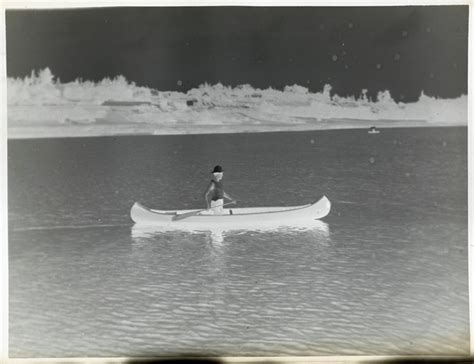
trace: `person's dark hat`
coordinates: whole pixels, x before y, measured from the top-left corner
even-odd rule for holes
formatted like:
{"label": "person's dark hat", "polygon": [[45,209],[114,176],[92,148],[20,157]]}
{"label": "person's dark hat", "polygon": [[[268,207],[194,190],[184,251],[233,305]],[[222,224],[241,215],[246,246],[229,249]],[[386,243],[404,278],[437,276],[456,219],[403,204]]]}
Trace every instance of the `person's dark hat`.
{"label": "person's dark hat", "polygon": [[211,173],[220,173],[224,171],[222,167],[220,165],[216,165]]}

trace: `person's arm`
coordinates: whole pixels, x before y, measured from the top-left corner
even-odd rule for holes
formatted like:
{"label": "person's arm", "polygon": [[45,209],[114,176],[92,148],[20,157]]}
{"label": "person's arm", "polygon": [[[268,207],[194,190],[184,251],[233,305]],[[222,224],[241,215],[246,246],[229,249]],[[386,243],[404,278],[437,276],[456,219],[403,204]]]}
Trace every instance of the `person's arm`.
{"label": "person's arm", "polygon": [[236,202],[236,200],[230,196],[230,195],[225,192],[224,193],[224,198],[226,198],[234,202]]}
{"label": "person's arm", "polygon": [[208,209],[210,208],[210,204],[211,194],[213,191],[215,187],[214,188],[214,183],[211,181],[209,184],[207,189],[205,193],[204,192],[204,196],[206,203],[206,205]]}

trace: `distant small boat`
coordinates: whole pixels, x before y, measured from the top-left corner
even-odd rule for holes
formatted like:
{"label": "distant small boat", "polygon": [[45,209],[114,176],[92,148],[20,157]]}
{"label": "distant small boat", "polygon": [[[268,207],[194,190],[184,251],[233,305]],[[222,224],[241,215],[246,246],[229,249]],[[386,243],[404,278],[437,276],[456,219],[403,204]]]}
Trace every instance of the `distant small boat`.
{"label": "distant small boat", "polygon": [[376,129],[377,128],[373,126],[369,129],[368,134],[379,134],[380,132],[380,131]]}

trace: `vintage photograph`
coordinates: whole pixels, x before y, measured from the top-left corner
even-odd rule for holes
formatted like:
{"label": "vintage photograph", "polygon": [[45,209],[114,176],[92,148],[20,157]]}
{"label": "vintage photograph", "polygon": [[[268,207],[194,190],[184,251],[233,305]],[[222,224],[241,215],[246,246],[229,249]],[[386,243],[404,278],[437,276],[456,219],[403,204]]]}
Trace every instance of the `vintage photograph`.
{"label": "vintage photograph", "polygon": [[427,6],[167,6],[23,9],[8,8],[5,12],[7,91],[9,358],[126,357],[320,356],[385,355],[443,355],[466,356],[470,354],[468,272],[468,5]]}

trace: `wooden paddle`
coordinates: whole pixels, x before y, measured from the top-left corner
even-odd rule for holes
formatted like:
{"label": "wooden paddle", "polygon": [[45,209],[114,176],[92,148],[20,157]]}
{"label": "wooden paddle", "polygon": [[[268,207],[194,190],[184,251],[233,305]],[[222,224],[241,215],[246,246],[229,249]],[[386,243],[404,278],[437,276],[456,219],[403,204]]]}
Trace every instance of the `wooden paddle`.
{"label": "wooden paddle", "polygon": [[224,206],[237,203],[235,202],[237,201],[232,201],[221,205],[215,206],[210,208],[192,211],[180,214],[177,214],[172,217],[173,222],[174,221],[178,221],[189,217],[194,216],[202,212],[207,211],[213,208],[217,207]]}

